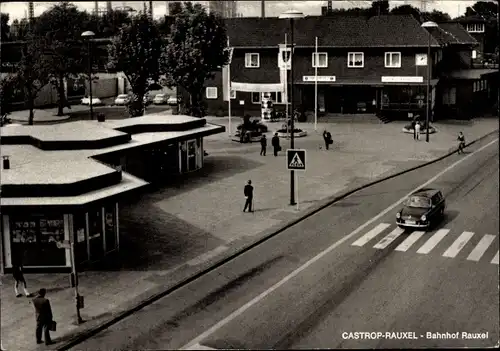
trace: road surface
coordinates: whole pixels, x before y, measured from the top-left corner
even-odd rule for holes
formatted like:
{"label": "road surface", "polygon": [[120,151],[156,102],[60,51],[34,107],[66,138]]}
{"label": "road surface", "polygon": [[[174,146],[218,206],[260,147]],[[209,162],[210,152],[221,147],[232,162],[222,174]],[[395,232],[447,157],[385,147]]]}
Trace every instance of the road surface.
{"label": "road surface", "polygon": [[[466,155],[455,155],[437,163],[366,189],[357,193],[305,220],[200,279],[134,314],[74,348],[78,350],[211,348],[218,349],[372,348],[449,347],[490,347],[498,344],[499,336],[498,213],[499,167],[498,140],[491,137],[471,147]],[[394,223],[398,204],[405,196],[423,185],[440,188],[447,198],[446,218],[431,232],[398,231]]]}

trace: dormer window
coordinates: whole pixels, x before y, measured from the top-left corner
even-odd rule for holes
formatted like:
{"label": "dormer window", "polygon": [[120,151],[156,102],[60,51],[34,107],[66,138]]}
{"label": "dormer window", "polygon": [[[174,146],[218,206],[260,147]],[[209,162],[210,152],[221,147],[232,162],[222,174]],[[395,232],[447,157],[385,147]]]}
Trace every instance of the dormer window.
{"label": "dormer window", "polygon": [[471,33],[484,33],[485,31],[485,27],[484,23],[471,23],[467,24],[467,31]]}
{"label": "dormer window", "polygon": [[259,68],[260,66],[260,57],[259,53],[246,53],[245,56],[245,68]]}

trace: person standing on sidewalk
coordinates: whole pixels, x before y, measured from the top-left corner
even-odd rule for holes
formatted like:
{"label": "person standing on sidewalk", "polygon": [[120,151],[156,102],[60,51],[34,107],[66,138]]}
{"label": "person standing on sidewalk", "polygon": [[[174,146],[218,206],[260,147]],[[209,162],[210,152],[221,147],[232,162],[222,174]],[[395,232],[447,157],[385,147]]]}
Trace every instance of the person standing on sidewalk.
{"label": "person standing on sidewalk", "polygon": [[333,143],[331,133],[326,130],[324,130],[323,135],[326,150],[329,150],[329,145]]}
{"label": "person standing on sidewalk", "polygon": [[278,135],[276,132],[272,139],[272,143],[274,154],[274,156],[278,156],[278,152],[280,151],[281,147],[280,148],[280,143]]}
{"label": "person standing on sidewalk", "polygon": [[51,308],[50,301],[45,297],[47,289],[43,288],[38,291],[38,296],[33,299],[33,304],[35,308],[36,318],[36,338],[37,344],[42,344],[42,330],[44,333],[45,344],[48,345],[54,344],[53,343],[50,336],[50,327],[53,322],[53,316]]}
{"label": "person standing on sidewalk", "polygon": [[13,265],[13,277],[15,280],[15,286],[14,286],[16,297],[20,297],[23,295],[19,292],[18,288],[20,283],[23,284],[23,288],[25,296],[27,297],[31,297],[31,295],[28,291],[27,289],[27,285],[26,281],[24,277],[23,270],[22,262],[23,261],[19,260]]}
{"label": "person standing on sidewalk", "polygon": [[267,140],[265,135],[262,135],[261,139],[260,140],[261,148],[260,155],[262,156],[266,156]]}
{"label": "person standing on sidewalk", "polygon": [[248,182],[246,186],[245,184],[244,190],[244,194],[246,198],[245,204],[244,207],[243,212],[245,212],[248,207],[249,212],[253,212],[252,208],[253,194],[253,188],[251,180],[248,180]]}
{"label": "person standing on sidewalk", "polygon": [[457,139],[459,142],[458,150],[458,154],[462,153],[462,154],[464,153],[465,143],[465,138],[462,132],[459,132],[458,138]]}
{"label": "person standing on sidewalk", "polygon": [[415,124],[415,128],[414,126],[415,132],[415,139],[418,140],[420,139],[420,130],[421,126],[419,121],[418,120]]}

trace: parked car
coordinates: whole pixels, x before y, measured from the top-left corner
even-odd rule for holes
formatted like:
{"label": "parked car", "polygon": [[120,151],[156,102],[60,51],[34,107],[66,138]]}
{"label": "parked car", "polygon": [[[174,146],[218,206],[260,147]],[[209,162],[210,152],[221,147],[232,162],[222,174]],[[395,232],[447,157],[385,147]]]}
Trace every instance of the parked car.
{"label": "parked car", "polygon": [[164,104],[168,102],[169,96],[165,94],[158,94],[154,97],[153,102],[155,104]]}
{"label": "parked car", "polygon": [[[99,105],[103,105],[102,101],[98,98],[97,97],[93,97],[92,100],[92,105],[95,106]],[[85,97],[81,99],[81,104],[84,105],[90,105],[90,99],[89,97]]]}
{"label": "parked car", "polygon": [[422,188],[410,195],[403,203],[403,208],[398,211],[396,215],[396,222],[398,226],[403,228],[408,227],[429,229],[431,227],[440,219],[444,218],[445,202],[445,198],[440,190],[429,188]]}
{"label": "parked car", "polygon": [[121,94],[119,95],[118,95],[114,102],[116,106],[117,105],[127,105],[130,101],[130,96],[127,94]]}
{"label": "parked car", "polygon": [[180,97],[178,97],[172,96],[168,98],[167,103],[169,105],[173,106],[177,105],[181,101]]}

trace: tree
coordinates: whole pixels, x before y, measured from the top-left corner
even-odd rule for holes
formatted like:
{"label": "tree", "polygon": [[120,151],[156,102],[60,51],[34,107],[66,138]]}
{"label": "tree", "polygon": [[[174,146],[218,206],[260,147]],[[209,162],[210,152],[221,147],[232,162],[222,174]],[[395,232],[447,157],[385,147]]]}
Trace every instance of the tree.
{"label": "tree", "polygon": [[183,7],[182,2],[178,1],[170,1],[168,4],[169,15],[171,16],[175,16],[182,12]]}
{"label": "tree", "polygon": [[372,3],[371,7],[369,12],[371,16],[384,15],[389,14],[389,1],[387,0],[374,0]]}
{"label": "tree", "polygon": [[29,110],[29,125],[33,125],[34,117],[34,102],[40,91],[44,86],[50,82],[49,74],[50,68],[47,58],[43,51],[45,46],[43,42],[43,38],[36,37],[31,34],[29,34],[22,50],[21,62],[17,63],[15,73],[20,89],[22,89],[26,104]]}
{"label": "tree", "polygon": [[0,26],[1,42],[9,41],[10,37],[10,27],[8,23],[10,17],[8,13],[2,13],[4,12],[0,13]]}
{"label": "tree", "polygon": [[438,23],[446,22],[451,20],[451,17],[446,13],[440,11],[434,10],[431,12],[426,12],[422,13],[422,21],[432,21]]}
{"label": "tree", "polygon": [[90,16],[90,20],[89,29],[95,32],[99,36],[106,38],[113,37],[118,35],[119,31],[123,25],[131,24],[132,20],[129,12],[121,10],[112,10],[107,12],[100,16],[94,14]]}
{"label": "tree", "polygon": [[8,74],[0,78],[0,126],[2,126],[5,121],[7,116],[12,112],[12,105],[15,99],[17,87],[18,87],[17,80],[14,75]]}
{"label": "tree", "polygon": [[87,29],[89,22],[89,17],[87,13],[78,10],[73,4],[64,2],[56,5],[43,13],[38,18],[34,25],[34,35],[44,38],[45,47],[44,51],[50,61],[49,70],[50,81],[57,90],[58,98],[58,116],[63,115],[63,109],[67,104],[66,93],[64,85],[65,80],[69,78],[76,78],[84,69],[83,63],[84,53],[84,45],[82,45],[81,33]]}
{"label": "tree", "polygon": [[162,58],[162,71],[166,76],[167,86],[179,86],[185,89],[190,95],[190,100],[187,108],[190,115],[201,117],[205,114],[202,102],[202,93],[206,79],[213,77],[213,73],[228,62],[229,54],[227,43],[226,31],[221,19],[213,14],[208,14],[200,4],[186,2],[183,7],[182,12],[175,16],[175,20],[168,37],[166,49]]}
{"label": "tree", "polygon": [[421,21],[421,15],[420,10],[410,5],[402,5],[400,6],[394,7],[390,12],[390,14],[401,15],[411,15],[419,21]]}
{"label": "tree", "polygon": [[134,117],[143,115],[144,111],[144,105],[143,98],[148,91],[151,80],[158,81],[160,67],[159,63],[163,46],[163,41],[159,31],[156,25],[148,15],[149,14],[141,13],[132,19],[132,23],[121,28],[119,34],[114,38],[108,48],[109,62],[110,67],[124,73],[131,86],[133,94],[132,102],[128,106],[130,115]]}

